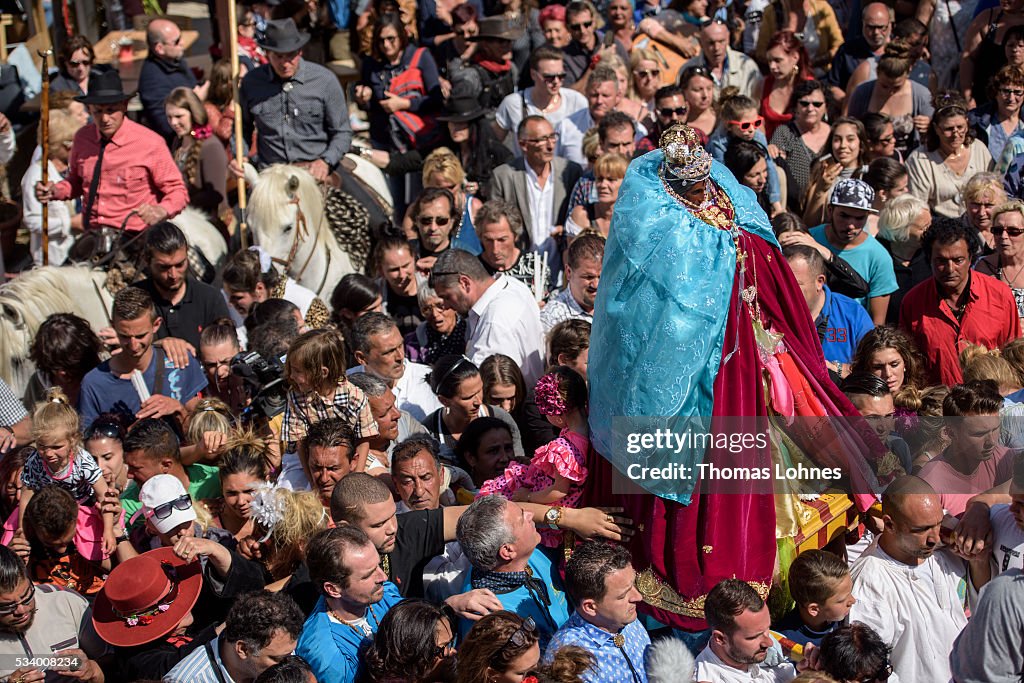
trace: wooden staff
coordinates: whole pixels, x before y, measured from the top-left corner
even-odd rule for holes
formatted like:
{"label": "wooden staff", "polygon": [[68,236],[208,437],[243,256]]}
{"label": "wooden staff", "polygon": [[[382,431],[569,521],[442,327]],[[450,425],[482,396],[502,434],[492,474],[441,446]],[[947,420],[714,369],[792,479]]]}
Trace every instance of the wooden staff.
{"label": "wooden staff", "polygon": [[[49,143],[49,90],[48,65],[49,59],[53,52],[52,48],[38,53],[42,60],[41,72],[42,76],[40,138],[41,152],[41,181],[44,186],[48,183]],[[48,250],[49,244],[49,225],[48,202],[41,202],[42,234],[42,264],[45,266],[49,264]]]}
{"label": "wooden staff", "polygon": [[[234,107],[234,125],[235,151],[236,161],[240,169],[244,169],[243,135],[242,124],[242,113],[239,100],[240,75],[236,0],[228,0],[228,20],[230,27],[230,45],[232,88]],[[241,246],[243,250],[248,248],[248,240],[246,232],[246,206],[247,202],[244,176],[238,180],[237,187],[240,220],[238,228],[240,232]]]}

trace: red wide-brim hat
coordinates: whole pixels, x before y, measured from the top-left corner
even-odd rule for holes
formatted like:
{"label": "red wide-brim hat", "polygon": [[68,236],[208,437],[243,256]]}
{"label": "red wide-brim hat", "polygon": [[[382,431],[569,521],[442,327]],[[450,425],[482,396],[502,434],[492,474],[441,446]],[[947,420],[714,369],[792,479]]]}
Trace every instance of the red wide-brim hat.
{"label": "red wide-brim hat", "polygon": [[109,575],[97,596],[93,608],[93,624],[98,635],[111,645],[122,647],[133,647],[158,640],[172,631],[192,609],[197,600],[202,587],[201,563],[196,559],[189,563],[176,556],[171,548],[159,548],[130,559],[117,566]]}

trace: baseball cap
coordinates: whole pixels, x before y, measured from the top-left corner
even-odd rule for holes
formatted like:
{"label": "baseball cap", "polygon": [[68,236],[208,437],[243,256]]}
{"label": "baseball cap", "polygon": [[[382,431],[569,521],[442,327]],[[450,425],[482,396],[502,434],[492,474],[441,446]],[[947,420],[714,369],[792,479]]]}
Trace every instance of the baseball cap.
{"label": "baseball cap", "polygon": [[875,198],[875,193],[872,187],[861,179],[840,179],[834,184],[829,201],[830,205],[862,210],[871,213],[878,213],[872,205]]}
{"label": "baseball cap", "polygon": [[159,474],[146,481],[139,492],[139,500],[142,505],[140,512],[159,533],[167,533],[183,523],[196,521],[197,517],[189,494],[177,477],[167,474]]}

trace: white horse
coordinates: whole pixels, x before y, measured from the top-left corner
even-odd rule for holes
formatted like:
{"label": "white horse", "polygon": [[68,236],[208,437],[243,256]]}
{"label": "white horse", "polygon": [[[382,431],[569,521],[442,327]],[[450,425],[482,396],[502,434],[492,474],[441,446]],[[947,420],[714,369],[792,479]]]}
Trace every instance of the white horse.
{"label": "white horse", "polygon": [[[0,287],[0,375],[20,397],[36,367],[28,357],[30,345],[41,323],[49,316],[56,313],[73,313],[87,320],[96,331],[111,325],[110,317],[113,295],[107,288],[107,271],[83,265],[58,267],[40,267],[25,272]],[[222,236],[203,214],[195,209],[188,208],[172,220],[187,236],[190,246],[200,251],[207,260],[219,270],[226,260],[227,247]]]}
{"label": "white horse", "polygon": [[[324,197],[319,186],[309,173],[302,169],[285,165],[274,165],[263,170],[254,183],[247,207],[246,219],[255,243],[264,248],[283,268],[287,275],[328,302],[334,287],[343,276],[357,270],[351,258],[335,238],[324,209]],[[356,163],[355,176],[384,201],[386,213],[391,214],[391,196],[382,172],[375,166],[357,156],[349,154],[346,158]]]}

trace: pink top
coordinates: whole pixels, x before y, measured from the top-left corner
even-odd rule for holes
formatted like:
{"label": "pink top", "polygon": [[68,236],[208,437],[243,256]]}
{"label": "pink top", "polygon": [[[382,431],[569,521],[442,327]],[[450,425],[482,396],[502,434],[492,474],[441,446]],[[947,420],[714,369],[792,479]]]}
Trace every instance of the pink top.
{"label": "pink top", "polygon": [[970,498],[1010,479],[1012,475],[1013,465],[1013,457],[1011,451],[1001,446],[997,446],[991,458],[981,462],[971,475],[964,475],[953,468],[946,459],[945,453],[925,464],[918,475],[930,484],[939,496],[944,509],[951,515],[958,516],[963,513]]}
{"label": "pink top", "polygon": [[[91,226],[119,228],[130,211],[145,203],[159,206],[167,211],[169,218],[174,217],[184,209],[188,201],[188,194],[181,173],[172,158],[166,143],[157,133],[126,118],[104,150],[97,199],[93,202]],[[76,133],[71,153],[67,178],[54,185],[54,199],[61,200],[82,197],[83,208],[89,203],[87,197],[100,148],[100,137],[96,124],[88,124]],[[127,224],[127,231],[141,231],[148,226],[136,215],[132,215]]]}

